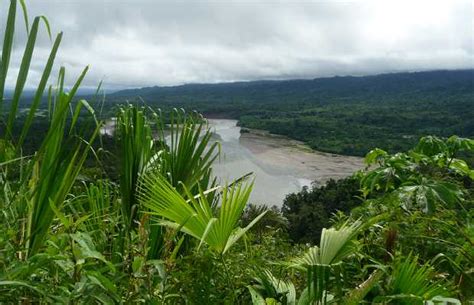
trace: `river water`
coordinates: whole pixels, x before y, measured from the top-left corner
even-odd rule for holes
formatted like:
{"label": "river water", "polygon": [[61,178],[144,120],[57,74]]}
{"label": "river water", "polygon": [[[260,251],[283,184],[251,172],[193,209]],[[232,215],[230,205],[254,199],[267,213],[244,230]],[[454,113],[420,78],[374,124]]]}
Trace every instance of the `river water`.
{"label": "river water", "polygon": [[[313,151],[298,141],[260,131],[252,131],[248,133],[240,133],[241,128],[237,126],[237,120],[223,119],[209,119],[209,124],[214,133],[213,139],[221,143],[222,154],[213,167],[215,176],[219,177],[220,183],[226,183],[252,172],[255,180],[253,191],[250,198],[251,203],[281,206],[286,195],[290,193],[299,191],[304,186],[309,186],[314,181],[318,184],[322,184],[331,178],[342,178],[351,175],[354,171],[363,168],[362,158],[324,153]],[[113,135],[115,120],[111,118],[101,130],[102,134]]]}
{"label": "river water", "polygon": [[215,139],[220,141],[222,145],[222,156],[220,161],[216,162],[214,168],[216,176],[221,178],[221,182],[230,181],[250,172],[254,172],[255,183],[250,201],[257,204],[261,204],[281,206],[285,197],[288,193],[300,191],[303,186],[309,186],[313,180],[320,184],[331,178],[340,178],[348,176],[364,166],[361,158],[336,155],[312,151],[300,142],[283,137],[260,132],[241,133],[236,120],[220,119],[210,119],[209,122],[215,134]]}

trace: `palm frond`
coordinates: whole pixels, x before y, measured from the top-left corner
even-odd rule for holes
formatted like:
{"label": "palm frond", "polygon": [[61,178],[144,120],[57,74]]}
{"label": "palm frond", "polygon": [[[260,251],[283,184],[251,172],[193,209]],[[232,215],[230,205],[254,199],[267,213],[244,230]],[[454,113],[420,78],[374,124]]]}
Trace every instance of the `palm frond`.
{"label": "palm frond", "polygon": [[420,304],[437,296],[449,296],[448,289],[443,285],[441,281],[437,281],[433,279],[433,268],[428,264],[419,265],[418,261],[418,257],[410,253],[408,256],[398,260],[395,262],[388,286],[389,292],[389,298],[397,298],[400,304]]}
{"label": "palm frond", "polygon": [[328,285],[332,266],[339,263],[345,258],[354,252],[353,240],[361,228],[361,223],[357,221],[351,224],[347,222],[342,225],[339,229],[332,228],[328,229],[322,229],[320,246],[311,247],[303,256],[293,260],[292,266],[306,270],[307,276],[307,290],[304,299],[310,303],[325,304],[328,298],[332,297],[328,292]]}
{"label": "palm frond", "polygon": [[[212,169],[212,165],[219,155],[219,142],[211,143],[212,133],[203,117],[197,114],[192,115],[188,115],[183,111],[179,111],[175,109],[171,114],[171,121],[169,128],[170,135],[162,139],[166,144],[164,148],[160,151],[158,156],[159,168],[162,175],[167,177],[168,181],[184,195],[183,186],[196,195],[199,187],[206,189],[211,187],[216,183],[211,179]],[[166,128],[163,125],[162,129]],[[162,130],[163,135],[165,130]]]}
{"label": "palm frond", "polygon": [[247,184],[240,183],[229,187],[223,187],[222,192],[221,205],[216,213],[212,208],[212,204],[208,201],[207,197],[201,189],[200,196],[193,197],[184,185],[182,186],[187,195],[188,200],[179,193],[177,189],[160,174],[155,172],[146,174],[141,187],[140,198],[141,204],[150,210],[147,213],[164,218],[163,220],[157,220],[160,224],[177,229],[197,239],[202,243],[206,244],[214,251],[219,254],[223,254],[249,229],[265,214],[259,215],[254,221],[244,228],[239,228],[238,223],[246,205],[251,191],[253,183]]}
{"label": "palm frond", "polygon": [[144,172],[149,161],[153,154],[153,148],[154,144],[151,127],[143,109],[129,105],[119,109],[119,113],[117,118],[116,131],[118,138],[118,143],[120,154],[120,187],[122,199],[122,213],[126,225],[130,227],[137,219],[138,212],[137,187],[139,178]]}
{"label": "palm frond", "polygon": [[[269,298],[276,300],[279,304],[292,305],[296,305],[296,290],[294,285],[291,281],[287,281],[276,278],[269,270],[264,270],[259,276],[255,278],[258,284],[247,287],[251,293],[254,300],[268,299]],[[254,302],[254,305],[260,301]]]}
{"label": "palm frond", "polygon": [[333,228],[328,229],[324,228],[321,233],[321,239],[320,246],[311,247],[305,255],[299,258],[294,259],[293,263],[296,265],[303,266],[330,265],[338,263],[347,256],[352,253],[352,247],[351,249],[353,239],[356,235],[361,227],[361,223],[357,221],[351,224],[346,222],[339,229]]}

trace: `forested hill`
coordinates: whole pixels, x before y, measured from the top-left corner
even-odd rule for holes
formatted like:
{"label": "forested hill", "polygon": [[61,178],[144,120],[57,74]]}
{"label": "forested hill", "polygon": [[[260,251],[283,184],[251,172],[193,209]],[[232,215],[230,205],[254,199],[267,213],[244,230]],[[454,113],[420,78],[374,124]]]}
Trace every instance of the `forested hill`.
{"label": "forested hill", "polygon": [[129,97],[140,96],[146,98],[162,98],[166,100],[182,97],[187,99],[206,100],[212,98],[219,99],[222,104],[227,104],[236,98],[244,98],[255,106],[267,102],[283,102],[281,98],[297,98],[299,102],[313,101],[320,102],[327,98],[354,99],[358,96],[374,94],[380,95],[395,94],[395,95],[425,92],[442,92],[446,90],[472,93],[474,84],[474,70],[456,70],[452,71],[439,71],[404,73],[397,73],[358,77],[354,76],[339,76],[327,78],[319,78],[308,80],[260,81],[241,82],[210,84],[188,84],[179,86],[151,87],[123,90],[110,95],[116,97],[124,96]]}
{"label": "forested hill", "polygon": [[198,110],[208,114],[238,118],[242,126],[264,129],[304,141],[316,149],[344,154],[363,155],[368,149],[376,146],[392,151],[404,150],[414,144],[420,136],[428,134],[447,136],[454,134],[470,137],[474,136],[474,70],[435,71],[407,73],[397,73],[358,77],[348,76],[306,80],[260,81],[213,84],[192,84],[170,87],[150,87],[138,89],[123,90],[109,95],[109,100],[118,101],[140,96],[148,103],[165,109],[172,106]]}

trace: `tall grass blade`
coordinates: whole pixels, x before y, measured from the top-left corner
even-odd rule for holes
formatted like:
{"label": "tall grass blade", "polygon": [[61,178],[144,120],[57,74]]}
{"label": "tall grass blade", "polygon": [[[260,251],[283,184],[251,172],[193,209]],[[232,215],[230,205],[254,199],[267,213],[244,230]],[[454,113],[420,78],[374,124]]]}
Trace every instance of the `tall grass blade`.
{"label": "tall grass blade", "polygon": [[52,40],[52,35],[50,25],[48,19],[44,16],[39,16],[39,17],[43,22],[45,25],[47,32],[48,35],[50,40]]}
{"label": "tall grass blade", "polygon": [[7,123],[6,130],[5,139],[9,139],[12,135],[12,131],[14,122],[16,117],[20,100],[27,78],[30,69],[30,65],[35,45],[38,32],[39,21],[39,17],[36,17],[34,21],[30,32],[28,38],[24,53],[20,66],[20,68],[16,83],[16,85],[11,104],[11,107]]}
{"label": "tall grass blade", "polygon": [[27,119],[26,119],[18,142],[18,146],[21,147],[24,141],[34,118],[36,111],[38,107],[41,102],[47,83],[51,73],[54,62],[63,34],[59,33],[57,36],[50,54],[39,84],[34,97]]}
{"label": "tall grass blade", "polygon": [[17,0],[10,0],[10,4],[9,9],[5,31],[2,52],[2,56],[0,64],[0,119],[2,119],[3,111],[3,104],[5,84],[9,66],[10,61],[14,35],[15,30],[16,8]]}
{"label": "tall grass blade", "polygon": [[[34,174],[30,182],[33,190],[30,201],[27,234],[27,255],[30,256],[36,253],[42,246],[49,230],[55,214],[51,206],[52,204],[59,209],[61,208],[65,199],[76,179],[89,151],[91,148],[91,144],[99,132],[99,127],[94,131],[89,141],[84,143],[74,135],[66,133],[68,112],[67,111],[73,99],[73,93],[77,92],[77,88],[80,84],[87,70],[87,67],[77,81],[70,94],[63,93],[61,87],[58,93],[57,99],[53,109],[51,124],[46,136],[34,160],[35,168]],[[60,75],[60,83],[62,86],[63,81],[64,71]]]}
{"label": "tall grass blade", "polygon": [[29,34],[29,29],[30,31],[29,23],[29,19],[26,5],[25,0],[19,0],[21,6],[24,19],[25,26],[28,36]]}

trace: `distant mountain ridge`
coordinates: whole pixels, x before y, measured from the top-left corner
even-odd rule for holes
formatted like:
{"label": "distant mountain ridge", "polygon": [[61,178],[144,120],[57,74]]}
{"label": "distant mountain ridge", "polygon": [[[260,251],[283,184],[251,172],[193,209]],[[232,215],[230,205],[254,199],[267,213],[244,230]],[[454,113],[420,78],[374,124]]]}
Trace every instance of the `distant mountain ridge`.
{"label": "distant mountain ridge", "polygon": [[158,86],[121,90],[108,95],[114,97],[131,97],[135,96],[150,97],[170,97],[178,95],[197,94],[198,96],[204,94],[218,95],[225,94],[227,99],[233,95],[242,95],[242,91],[262,95],[286,94],[307,95],[321,94],[340,97],[362,93],[384,91],[384,93],[398,93],[402,91],[418,91],[451,89],[456,86],[461,90],[474,90],[474,68],[464,70],[442,70],[419,72],[412,72],[394,73],[365,76],[339,76],[309,79],[275,80],[266,80],[208,84],[187,84],[175,86]]}

